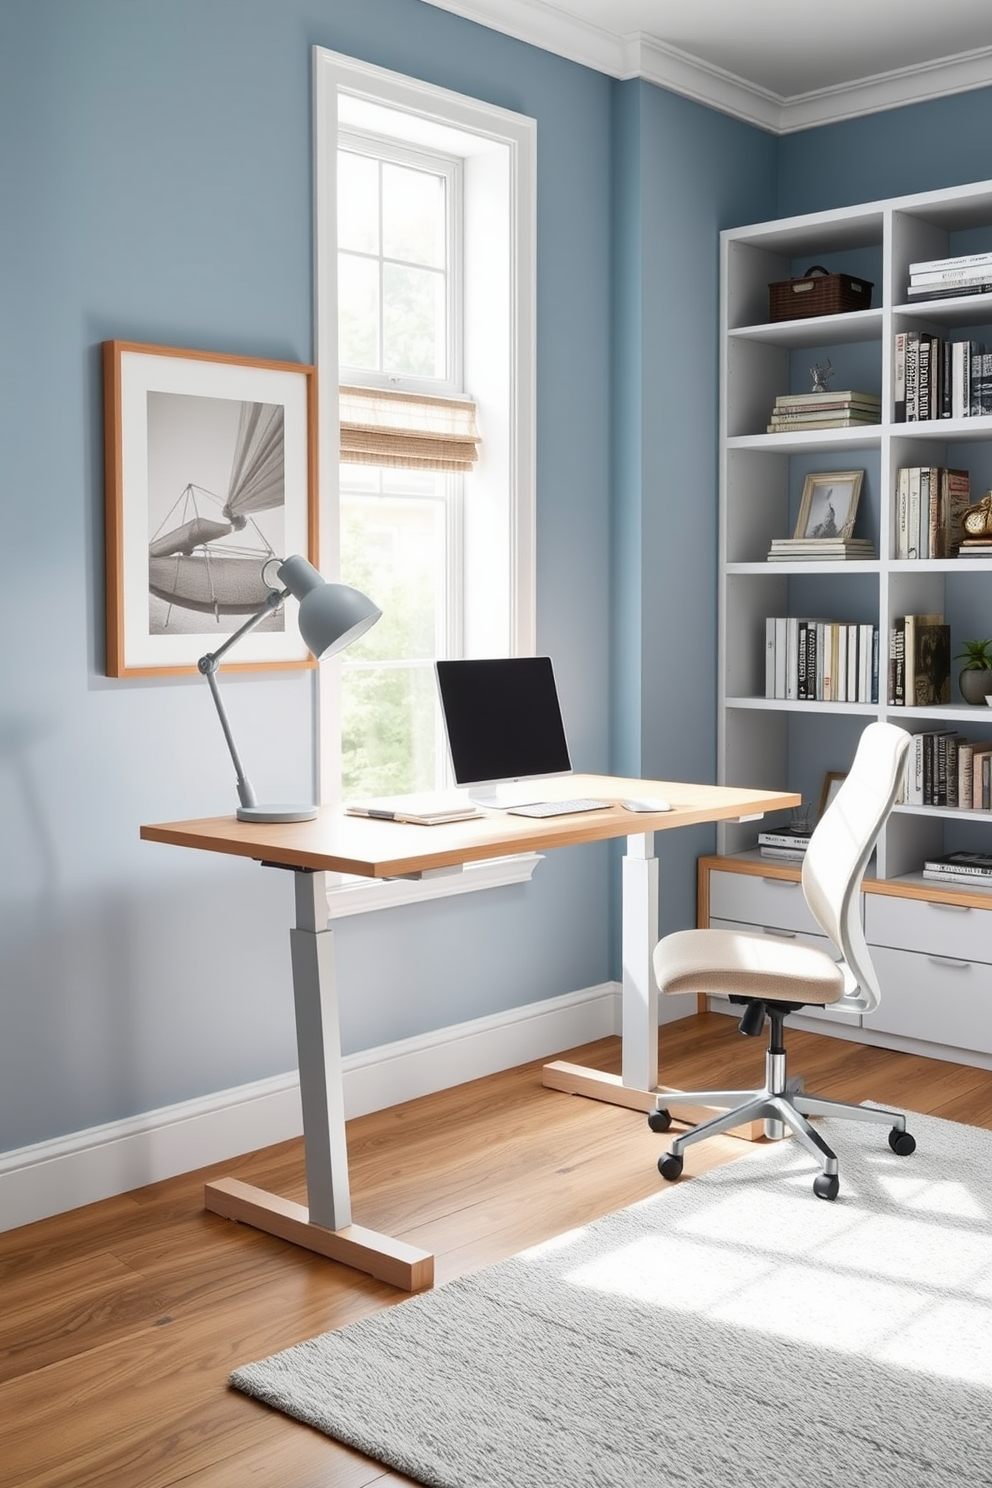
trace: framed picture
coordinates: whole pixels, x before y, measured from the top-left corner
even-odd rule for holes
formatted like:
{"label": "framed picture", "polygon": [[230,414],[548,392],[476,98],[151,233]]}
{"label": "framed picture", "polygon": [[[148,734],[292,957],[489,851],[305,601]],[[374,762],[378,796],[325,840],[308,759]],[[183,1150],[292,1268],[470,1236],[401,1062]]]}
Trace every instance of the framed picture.
{"label": "framed picture", "polygon": [[836,795],[846,777],[846,772],[827,772],[824,778],[820,796],[817,814],[817,822],[821,819]]}
{"label": "framed picture", "polygon": [[[299,552],[316,564],[316,378],[312,366],[116,341],[104,342],[106,549],[106,673],[113,677],[195,674],[197,659],[215,648],[261,606],[267,593],[278,584],[274,561]],[[289,601],[240,642],[232,670],[313,666],[295,623],[295,601]]]}
{"label": "framed picture", "polygon": [[864,470],[808,474],[805,480],[794,539],[835,538],[847,538],[852,537]]}

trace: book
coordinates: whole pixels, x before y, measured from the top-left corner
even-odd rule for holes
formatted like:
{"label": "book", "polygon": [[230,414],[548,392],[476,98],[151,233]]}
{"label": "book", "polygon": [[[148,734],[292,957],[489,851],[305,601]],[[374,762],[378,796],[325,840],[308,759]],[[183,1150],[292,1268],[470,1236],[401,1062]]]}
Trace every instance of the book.
{"label": "book", "polygon": [[906,688],[907,704],[915,706],[929,706],[944,705],[950,703],[950,626],[945,623],[942,615],[915,615],[906,617]]}
{"label": "book", "polygon": [[460,796],[441,796],[431,793],[412,793],[405,795],[370,799],[348,803],[345,807],[345,814],[404,823],[429,825],[466,820],[484,815],[475,804]]}
{"label": "book", "polygon": [[945,551],[943,556],[953,556],[957,551],[964,537],[963,518],[964,511],[971,504],[970,485],[970,476],[968,470],[957,468],[944,468],[941,473],[945,522],[945,531],[944,535]]}
{"label": "book", "polygon": [[979,281],[940,287],[932,285],[910,286],[907,291],[908,298],[916,300],[923,299],[942,299],[989,293],[992,289],[992,280],[984,279]]}
{"label": "book", "polygon": [[903,423],[906,419],[906,352],[907,332],[897,332],[895,336],[893,371],[894,421]]}
{"label": "book", "polygon": [[881,398],[879,394],[855,390],[834,391],[830,390],[823,393],[784,394],[777,396],[775,406],[777,408],[846,406],[851,403],[856,403],[881,408]]}
{"label": "book", "polygon": [[992,855],[985,853],[966,851],[954,851],[924,860],[924,872],[928,869],[938,870],[962,876],[968,875],[987,878],[992,882]]}
{"label": "book", "polygon": [[804,858],[806,847],[794,848],[760,846],[759,851],[761,855],[770,858],[795,861]]}
{"label": "book", "polygon": [[965,271],[972,267],[988,264],[992,266],[992,250],[968,254],[951,256],[933,260],[911,262],[909,266],[910,275],[915,276],[920,274]]}
{"label": "book", "polygon": [[889,651],[889,704],[893,706],[905,706],[905,617],[895,617],[890,628]]}
{"label": "book", "polygon": [[765,427],[768,434],[809,431],[833,428],[849,428],[874,425],[880,422],[878,416],[862,417],[852,414],[835,417],[815,417],[807,419],[802,418],[790,421],[786,424],[771,422]]}
{"label": "book", "polygon": [[988,884],[992,888],[992,881],[986,880],[983,875],[960,874],[952,871],[924,868],[921,877],[930,881],[937,881],[959,885],[970,884]]}

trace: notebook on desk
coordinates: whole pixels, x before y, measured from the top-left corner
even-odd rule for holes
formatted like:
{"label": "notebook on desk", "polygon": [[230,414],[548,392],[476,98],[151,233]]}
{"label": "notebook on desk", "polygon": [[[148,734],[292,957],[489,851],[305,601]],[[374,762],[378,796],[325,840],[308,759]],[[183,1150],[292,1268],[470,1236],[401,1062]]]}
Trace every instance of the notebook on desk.
{"label": "notebook on desk", "polygon": [[346,814],[384,820],[426,825],[450,823],[484,815],[475,804],[462,796],[431,793],[412,793],[404,795],[376,798],[347,803],[345,807]]}

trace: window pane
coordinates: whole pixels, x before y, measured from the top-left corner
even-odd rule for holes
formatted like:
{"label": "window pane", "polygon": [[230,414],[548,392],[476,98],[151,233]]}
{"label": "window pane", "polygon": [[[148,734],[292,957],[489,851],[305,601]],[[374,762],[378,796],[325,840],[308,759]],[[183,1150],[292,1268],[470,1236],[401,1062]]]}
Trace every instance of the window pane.
{"label": "window pane", "polygon": [[[445,511],[442,499],[426,500],[379,495],[367,496],[342,491],[341,504],[341,578],[371,596],[382,611],[382,618],[348,650],[348,663],[429,659],[436,656],[444,618],[445,551]],[[349,467],[342,467],[345,481]]]}
{"label": "window pane", "polygon": [[339,358],[341,365],[374,370],[379,370],[379,275],[378,262],[341,252],[339,259]]}
{"label": "window pane", "polygon": [[385,257],[441,269],[445,267],[445,183],[442,177],[427,172],[393,164],[384,164],[382,176],[382,251]]}
{"label": "window pane", "polygon": [[345,665],[342,680],[342,781],[345,800],[368,795],[386,795],[436,788],[436,688],[432,666],[426,665],[368,669]]}
{"label": "window pane", "polygon": [[338,157],[338,247],[368,254],[379,254],[379,197],[378,160],[341,150]]}
{"label": "window pane", "polygon": [[385,263],[383,269],[383,371],[415,376],[444,377],[446,373],[444,322],[444,275],[431,270],[418,269]]}

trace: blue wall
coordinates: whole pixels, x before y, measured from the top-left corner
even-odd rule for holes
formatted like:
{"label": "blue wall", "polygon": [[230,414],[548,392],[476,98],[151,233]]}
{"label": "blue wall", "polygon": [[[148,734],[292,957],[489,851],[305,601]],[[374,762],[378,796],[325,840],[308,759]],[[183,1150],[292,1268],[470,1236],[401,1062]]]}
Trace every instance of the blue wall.
{"label": "blue wall", "polygon": [[[102,675],[104,589],[100,343],[108,337],[307,361],[312,357],[310,47],[320,44],[534,116],[538,122],[538,642],[555,657],[577,766],[712,778],[714,759],[717,233],[720,227],[847,199],[854,199],[991,174],[977,125],[989,97],[979,94],[781,141],[644,83],[620,83],[412,0],[0,0],[0,478],[6,632],[0,660],[0,1152],[294,1068],[287,928],[293,908],[289,875],[138,841],[139,823],[230,811],[234,786],[206,689],[196,678],[112,681]],[[345,1050],[355,1050],[599,983],[618,974],[614,856],[606,847],[552,853],[529,885],[357,918],[338,932]],[[311,678],[253,674],[226,683],[229,707],[260,795],[307,794],[311,778]],[[693,918],[694,855],[712,840],[689,832],[666,839],[666,928]],[[935,118],[949,143],[945,173],[929,139]],[[900,180],[883,181],[898,121]]]}

